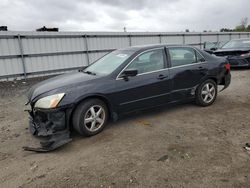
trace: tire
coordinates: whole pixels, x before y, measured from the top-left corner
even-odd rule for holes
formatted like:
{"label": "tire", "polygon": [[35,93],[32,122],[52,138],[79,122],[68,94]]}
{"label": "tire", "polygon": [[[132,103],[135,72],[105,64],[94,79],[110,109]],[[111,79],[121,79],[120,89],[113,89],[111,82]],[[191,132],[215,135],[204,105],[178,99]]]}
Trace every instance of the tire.
{"label": "tire", "polygon": [[[95,135],[99,133],[103,130],[107,123],[108,117],[108,110],[106,104],[102,101],[98,99],[89,99],[80,103],[77,107],[73,114],[73,118],[72,121],[74,129],[80,134],[84,136],[91,136]],[[100,112],[100,114],[98,117],[98,112]],[[98,110],[102,109],[101,112]]]}
{"label": "tire", "polygon": [[[217,85],[212,79],[208,79],[197,87],[196,92],[196,96],[195,101],[197,105],[205,107],[210,105],[213,104],[216,99],[217,95]],[[210,90],[209,91],[209,92],[206,91]]]}

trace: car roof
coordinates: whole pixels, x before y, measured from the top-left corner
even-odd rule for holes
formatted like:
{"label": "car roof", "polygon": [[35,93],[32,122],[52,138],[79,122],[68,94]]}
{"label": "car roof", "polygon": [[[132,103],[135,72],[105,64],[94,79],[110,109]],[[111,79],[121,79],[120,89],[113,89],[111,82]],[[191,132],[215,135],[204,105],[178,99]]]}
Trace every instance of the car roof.
{"label": "car roof", "polygon": [[133,46],[121,49],[122,50],[133,50],[131,51],[146,50],[155,48],[166,47],[190,47],[194,48],[193,47],[189,45],[175,44],[148,44],[146,45],[141,45]]}

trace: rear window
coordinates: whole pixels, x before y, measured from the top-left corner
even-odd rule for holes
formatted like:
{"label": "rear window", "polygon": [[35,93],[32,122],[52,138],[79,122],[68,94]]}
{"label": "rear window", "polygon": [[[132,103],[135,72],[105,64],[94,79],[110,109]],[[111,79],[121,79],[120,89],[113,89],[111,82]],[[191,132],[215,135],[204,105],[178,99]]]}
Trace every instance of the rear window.
{"label": "rear window", "polygon": [[170,59],[171,61],[172,67],[180,66],[185,65],[192,64],[203,61],[204,59],[203,57],[192,48],[186,47],[172,47],[174,48],[169,48]]}

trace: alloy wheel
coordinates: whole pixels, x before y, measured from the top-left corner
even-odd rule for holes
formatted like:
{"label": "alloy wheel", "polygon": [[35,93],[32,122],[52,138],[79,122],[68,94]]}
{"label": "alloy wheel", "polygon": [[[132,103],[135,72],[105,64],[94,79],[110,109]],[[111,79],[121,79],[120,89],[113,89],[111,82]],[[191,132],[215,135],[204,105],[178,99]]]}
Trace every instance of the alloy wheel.
{"label": "alloy wheel", "polygon": [[94,132],[100,129],[103,125],[105,121],[106,116],[105,111],[103,107],[99,105],[94,105],[90,107],[85,114],[84,121],[84,125],[88,131],[89,130],[90,132]]}
{"label": "alloy wheel", "polygon": [[215,87],[214,85],[210,83],[206,83],[202,88],[201,93],[202,100],[206,103],[211,103],[209,102],[213,101],[214,98],[216,93]]}

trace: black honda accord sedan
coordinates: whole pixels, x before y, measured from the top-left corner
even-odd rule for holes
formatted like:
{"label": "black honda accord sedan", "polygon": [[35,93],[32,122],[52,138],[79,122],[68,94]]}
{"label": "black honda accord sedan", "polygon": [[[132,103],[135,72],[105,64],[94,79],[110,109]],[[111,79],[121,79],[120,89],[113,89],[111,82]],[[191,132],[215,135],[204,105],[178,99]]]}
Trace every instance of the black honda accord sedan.
{"label": "black honda accord sedan", "polygon": [[82,135],[87,136],[91,136],[101,132],[109,120],[117,120],[122,113],[125,113],[181,101],[194,101],[201,106],[209,106],[215,101],[217,94],[217,85],[223,85],[226,89],[231,82],[230,66],[225,58],[218,58],[196,48],[187,46],[148,45],[116,50],[104,56],[86,68],[77,72],[68,73],[44,81],[32,87],[28,94],[28,103],[31,107],[30,113],[30,130],[34,135],[46,137],[39,148],[25,147],[26,150],[43,151],[47,151],[52,150],[70,141],[70,131],[73,128]]}

